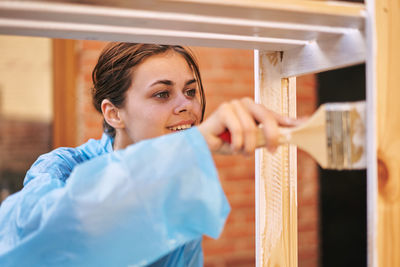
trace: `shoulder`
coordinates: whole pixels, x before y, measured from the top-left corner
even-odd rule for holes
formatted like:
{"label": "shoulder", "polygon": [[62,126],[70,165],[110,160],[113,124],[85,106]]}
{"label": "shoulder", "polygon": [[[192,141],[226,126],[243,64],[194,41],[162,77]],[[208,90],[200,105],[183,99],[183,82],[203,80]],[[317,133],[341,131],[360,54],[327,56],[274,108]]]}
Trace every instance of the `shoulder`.
{"label": "shoulder", "polygon": [[58,179],[64,181],[68,178],[72,171],[77,165],[106,153],[112,148],[111,141],[108,137],[103,136],[101,140],[90,140],[84,144],[76,148],[61,147],[40,156],[34,163],[28,171],[24,180],[24,186],[31,180],[40,175],[49,175],[53,179]]}
{"label": "shoulder", "polygon": [[75,166],[85,161],[86,160],[79,151],[79,150],[75,148],[71,148],[61,147],[63,148],[58,148],[48,153],[41,155],[34,163],[28,171],[25,177],[24,182],[24,186],[30,181],[36,177],[40,175],[45,174],[49,175],[53,178],[65,181],[68,177],[72,171]]}

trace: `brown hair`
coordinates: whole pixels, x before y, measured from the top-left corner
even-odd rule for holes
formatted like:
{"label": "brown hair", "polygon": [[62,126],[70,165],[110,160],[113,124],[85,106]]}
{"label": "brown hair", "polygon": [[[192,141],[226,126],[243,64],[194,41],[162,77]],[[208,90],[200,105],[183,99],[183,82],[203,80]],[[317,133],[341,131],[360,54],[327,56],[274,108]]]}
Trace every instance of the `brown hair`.
{"label": "brown hair", "polygon": [[[198,65],[192,52],[187,48],[181,46],[175,45],[142,44],[130,43],[110,43],[104,49],[100,55],[97,63],[92,73],[92,79],[93,83],[92,92],[93,103],[96,110],[102,113],[101,108],[101,104],[104,99],[107,99],[117,107],[122,107],[124,103],[126,92],[131,86],[133,68],[151,56],[164,53],[168,51],[175,51],[183,56],[194,73],[199,89],[200,94],[202,111],[201,120],[203,120],[205,108],[205,96]],[[110,136],[115,137],[115,129],[104,120],[103,122],[104,132]]]}

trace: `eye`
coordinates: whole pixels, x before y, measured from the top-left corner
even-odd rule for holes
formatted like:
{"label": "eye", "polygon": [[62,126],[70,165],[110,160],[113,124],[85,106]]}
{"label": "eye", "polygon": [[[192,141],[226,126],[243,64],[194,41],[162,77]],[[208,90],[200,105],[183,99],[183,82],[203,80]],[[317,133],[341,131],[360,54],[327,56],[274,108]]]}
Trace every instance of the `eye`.
{"label": "eye", "polygon": [[195,97],[197,92],[197,90],[195,89],[189,89],[185,91],[185,94],[190,97]]}
{"label": "eye", "polygon": [[163,92],[159,92],[153,95],[154,97],[163,99],[167,99],[170,95],[168,91],[161,91]]}

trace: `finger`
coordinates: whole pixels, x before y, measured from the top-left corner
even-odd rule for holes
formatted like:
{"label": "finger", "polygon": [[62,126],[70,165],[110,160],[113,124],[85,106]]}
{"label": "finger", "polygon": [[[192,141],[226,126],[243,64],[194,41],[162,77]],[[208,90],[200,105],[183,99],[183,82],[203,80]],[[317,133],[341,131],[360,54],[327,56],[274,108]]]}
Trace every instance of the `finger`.
{"label": "finger", "polygon": [[294,127],[299,125],[304,121],[295,118],[284,116],[270,110],[269,111],[271,114],[276,120],[279,126],[286,127]]}
{"label": "finger", "polygon": [[[245,103],[248,105],[259,105],[261,106],[274,117],[277,122],[279,126],[290,127],[298,126],[299,125],[303,123],[308,119],[307,117],[299,118],[295,118],[282,115],[275,112],[271,110],[260,104],[256,104],[251,98],[244,98]],[[260,124],[261,122],[257,120]]]}
{"label": "finger", "polygon": [[203,136],[209,148],[212,152],[216,152],[220,149],[223,144],[223,142],[220,138],[216,137],[216,133],[217,133],[225,129],[225,126],[221,126],[218,122],[219,120],[215,114],[214,113],[199,125],[197,127]]}
{"label": "finger", "polygon": [[251,99],[244,99],[243,102],[246,106],[254,118],[263,125],[262,129],[263,129],[264,136],[266,141],[266,146],[271,152],[275,151],[279,143],[279,134],[278,121],[274,115],[263,105],[254,103]]}
{"label": "finger", "polygon": [[279,144],[279,140],[280,132],[275,119],[272,115],[268,113],[267,116],[266,114],[262,123],[265,127],[262,127],[264,135],[266,139],[266,145],[268,149],[272,152],[275,152]]}
{"label": "finger", "polygon": [[238,117],[242,127],[243,137],[243,151],[244,153],[249,155],[254,151],[256,147],[256,143],[257,127],[253,117],[250,113],[246,107],[241,101],[237,100],[233,101],[232,100],[232,104]]}
{"label": "finger", "polygon": [[221,121],[225,126],[231,134],[231,147],[234,152],[237,152],[241,150],[243,145],[243,133],[241,124],[239,119],[232,104],[233,103],[226,103],[221,106],[220,111]]}

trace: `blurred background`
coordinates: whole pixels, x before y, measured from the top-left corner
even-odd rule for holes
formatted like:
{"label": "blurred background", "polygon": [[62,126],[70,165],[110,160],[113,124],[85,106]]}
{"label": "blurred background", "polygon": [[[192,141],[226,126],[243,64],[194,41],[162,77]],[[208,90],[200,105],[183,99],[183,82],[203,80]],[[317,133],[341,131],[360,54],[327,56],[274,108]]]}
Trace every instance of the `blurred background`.
{"label": "blurred background", "polygon": [[[59,146],[74,146],[84,143],[90,138],[100,138],[102,131],[101,116],[92,107],[90,94],[91,82],[91,73],[105,42],[75,40],[55,40],[39,38],[0,36],[0,201],[21,188],[26,171],[39,155]],[[299,266],[366,266],[366,197],[365,172],[322,171],[311,158],[299,150],[298,155],[298,248]],[[255,186],[254,157],[214,156],[223,187],[233,208],[222,235],[217,241],[204,237],[205,266],[255,266]],[[253,51],[249,50],[192,47],[199,63],[207,98],[206,117],[223,101],[247,96],[254,97]],[[311,115],[318,105],[326,102],[364,99],[364,65],[297,78],[297,115],[301,117]]]}

